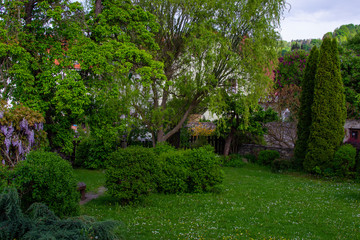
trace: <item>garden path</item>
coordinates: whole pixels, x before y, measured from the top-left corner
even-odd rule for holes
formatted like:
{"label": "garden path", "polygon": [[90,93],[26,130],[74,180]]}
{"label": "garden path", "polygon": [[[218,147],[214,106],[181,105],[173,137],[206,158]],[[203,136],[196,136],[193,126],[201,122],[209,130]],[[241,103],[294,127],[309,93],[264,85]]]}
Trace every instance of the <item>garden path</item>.
{"label": "garden path", "polygon": [[92,192],[85,193],[85,199],[80,201],[80,205],[82,205],[92,200],[93,199],[95,199],[104,194],[107,189],[103,186],[102,186],[100,187],[99,187],[96,193]]}

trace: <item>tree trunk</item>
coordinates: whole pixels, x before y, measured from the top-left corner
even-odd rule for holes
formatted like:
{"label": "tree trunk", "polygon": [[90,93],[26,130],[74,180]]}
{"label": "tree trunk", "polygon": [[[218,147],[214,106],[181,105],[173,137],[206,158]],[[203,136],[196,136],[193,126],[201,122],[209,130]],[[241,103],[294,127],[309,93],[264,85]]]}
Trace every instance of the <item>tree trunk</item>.
{"label": "tree trunk", "polygon": [[157,131],[157,143],[166,141],[166,139],[164,137],[165,135],[163,130],[161,129]]}
{"label": "tree trunk", "polygon": [[28,1],[25,5],[25,17],[24,15],[25,24],[27,25],[31,24],[33,16],[33,10],[35,6],[35,1],[33,0]]}
{"label": "tree trunk", "polygon": [[97,17],[101,12],[103,7],[102,4],[101,0],[96,0],[95,3],[95,16]]}
{"label": "tree trunk", "polygon": [[225,140],[224,153],[223,152],[224,156],[228,156],[229,154],[232,141],[235,134],[235,132],[236,130],[232,127],[230,132],[228,136],[227,136]]}
{"label": "tree trunk", "polygon": [[153,130],[152,135],[152,143],[154,149],[156,146],[156,140],[155,133]]}

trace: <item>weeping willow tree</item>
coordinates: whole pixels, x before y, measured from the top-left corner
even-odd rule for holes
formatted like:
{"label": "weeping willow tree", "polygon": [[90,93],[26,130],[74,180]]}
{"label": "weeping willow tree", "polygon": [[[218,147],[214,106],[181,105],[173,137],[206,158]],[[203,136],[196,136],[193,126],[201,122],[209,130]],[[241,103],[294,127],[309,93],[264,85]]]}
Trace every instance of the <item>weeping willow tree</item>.
{"label": "weeping willow tree", "polygon": [[[280,0],[263,1],[259,0],[252,1],[240,0],[219,1],[207,0],[200,1],[156,0],[152,1],[134,0],[134,4],[141,7],[155,15],[160,26],[159,32],[154,36],[160,50],[154,52],[155,59],[164,63],[164,72],[166,79],[150,78],[148,84],[137,88],[132,104],[143,122],[153,134],[153,143],[165,141],[182,127],[188,116],[194,112],[198,113],[208,108],[210,102],[217,102],[218,107],[213,104],[213,111],[220,114],[225,104],[225,92],[218,89],[229,89],[233,84],[242,94],[242,98],[247,98],[247,104],[255,104],[268,86],[272,78],[267,74],[272,68],[272,59],[275,63],[276,56],[275,47],[278,36],[275,30],[282,15],[286,1]],[[134,78],[131,87],[137,85]],[[127,93],[131,92],[131,88],[127,87]]]}

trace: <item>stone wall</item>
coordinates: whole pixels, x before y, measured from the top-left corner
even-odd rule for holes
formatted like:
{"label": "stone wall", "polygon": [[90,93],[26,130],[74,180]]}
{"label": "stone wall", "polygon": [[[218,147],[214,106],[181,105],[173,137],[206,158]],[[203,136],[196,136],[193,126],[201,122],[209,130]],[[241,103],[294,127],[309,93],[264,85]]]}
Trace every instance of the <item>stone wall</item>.
{"label": "stone wall", "polygon": [[240,147],[239,152],[239,154],[242,155],[248,154],[252,154],[257,156],[260,151],[265,150],[275,150],[279,152],[280,153],[280,157],[284,159],[290,159],[292,158],[294,153],[294,149],[292,148],[284,148],[267,146],[251,144],[244,144]]}

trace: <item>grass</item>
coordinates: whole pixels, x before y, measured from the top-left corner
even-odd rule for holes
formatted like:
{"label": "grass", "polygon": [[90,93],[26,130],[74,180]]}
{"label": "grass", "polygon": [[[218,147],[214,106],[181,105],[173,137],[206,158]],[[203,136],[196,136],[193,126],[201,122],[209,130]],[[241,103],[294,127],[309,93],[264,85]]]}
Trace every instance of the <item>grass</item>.
{"label": "grass", "polygon": [[75,176],[78,182],[85,182],[86,184],[86,191],[89,192],[97,192],[97,190],[100,186],[104,186],[105,182],[105,177],[104,170],[94,170],[80,169],[76,169],[75,172]]}
{"label": "grass", "polygon": [[[326,181],[300,176],[271,173],[268,169],[252,165],[248,165],[243,168],[224,168],[225,176],[222,194],[192,194],[172,195],[152,194],[142,205],[132,206],[121,206],[111,200],[111,197],[106,195],[88,203],[81,208],[82,214],[94,216],[99,220],[113,219],[125,223],[117,229],[118,234],[126,239],[252,239],[360,239],[360,184],[342,182],[344,183]],[[98,176],[103,173],[96,172],[93,176]]]}

